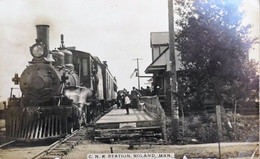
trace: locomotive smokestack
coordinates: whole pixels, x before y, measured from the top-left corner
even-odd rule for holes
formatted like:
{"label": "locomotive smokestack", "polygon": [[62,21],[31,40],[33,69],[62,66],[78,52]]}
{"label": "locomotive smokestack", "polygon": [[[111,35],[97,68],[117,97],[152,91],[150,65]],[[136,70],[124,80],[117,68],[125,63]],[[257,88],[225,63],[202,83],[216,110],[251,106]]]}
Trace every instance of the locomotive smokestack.
{"label": "locomotive smokestack", "polygon": [[49,25],[36,25],[37,33],[37,37],[36,42],[42,42],[46,47],[48,51],[49,49]]}

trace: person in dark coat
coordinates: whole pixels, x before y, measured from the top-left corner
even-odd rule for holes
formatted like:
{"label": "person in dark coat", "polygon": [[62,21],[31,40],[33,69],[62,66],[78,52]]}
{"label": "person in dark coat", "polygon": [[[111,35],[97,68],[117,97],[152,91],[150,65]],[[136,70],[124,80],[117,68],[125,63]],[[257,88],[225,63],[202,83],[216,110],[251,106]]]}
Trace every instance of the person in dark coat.
{"label": "person in dark coat", "polygon": [[133,89],[131,92],[131,103],[132,107],[137,107],[137,106],[139,99],[139,98],[141,95],[136,89],[134,86]]}
{"label": "person in dark coat", "polygon": [[118,108],[122,107],[122,97],[120,92],[118,92],[117,95],[117,108],[120,109]]}
{"label": "person in dark coat", "polygon": [[151,96],[152,94],[152,92],[149,86],[147,86],[146,90],[146,94],[145,92],[146,96]]}

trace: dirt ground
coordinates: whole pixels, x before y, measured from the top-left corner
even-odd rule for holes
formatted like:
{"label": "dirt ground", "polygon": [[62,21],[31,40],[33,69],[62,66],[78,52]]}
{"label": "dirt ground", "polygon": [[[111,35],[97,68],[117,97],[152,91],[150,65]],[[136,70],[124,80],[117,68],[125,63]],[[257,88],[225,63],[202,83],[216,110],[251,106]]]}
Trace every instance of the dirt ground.
{"label": "dirt ground", "polygon": [[[186,145],[152,145],[150,148],[150,145],[141,145],[140,148],[137,144],[132,150],[128,149],[130,145],[110,144],[90,144],[89,141],[85,141],[80,145],[76,146],[74,150],[65,157],[67,159],[75,158],[80,159],[86,159],[88,154],[97,154],[104,153],[106,154],[111,153],[111,148],[114,154],[119,153],[174,153],[176,158],[182,158],[185,154],[188,158],[201,157],[218,157],[219,152],[217,143],[209,144]],[[245,143],[241,143],[235,142],[237,143],[221,143],[221,155],[222,159],[242,157],[251,157],[252,154],[258,146],[258,142],[249,143],[249,142]],[[256,153],[258,157],[258,152],[256,152]]]}
{"label": "dirt ground", "polygon": [[0,159],[30,159],[39,152],[47,147],[48,146],[35,146],[33,147],[16,147],[8,149],[0,149]]}
{"label": "dirt ground", "polygon": [[[63,158],[68,159],[87,159],[87,154],[110,154],[112,149],[114,154],[125,153],[123,154],[136,153],[174,153],[177,159],[182,159],[185,154],[189,158],[193,158],[197,157],[204,158],[208,157],[217,158],[219,153],[218,150],[218,143],[210,144],[183,145],[152,145],[150,148],[150,145],[141,145],[139,148],[139,145],[134,146],[134,148],[130,150],[129,145],[123,144],[112,144],[96,143],[92,143],[88,140],[84,140],[81,144],[76,146],[68,155]],[[242,143],[235,142],[237,143],[221,143],[221,155],[222,159],[234,158],[238,158],[238,156],[245,158],[250,158],[252,154],[259,146],[258,142],[246,142]],[[5,149],[4,150],[0,149],[0,159],[28,159],[32,157],[42,150],[46,148],[45,146],[35,146],[33,147],[17,147]],[[253,159],[258,159],[259,154],[257,149],[256,155]],[[121,157],[120,159],[126,159]],[[118,157],[113,159],[119,159]],[[141,159],[139,158],[133,158],[136,159]]]}
{"label": "dirt ground", "polygon": [[[176,158],[182,159],[184,155],[190,158],[194,158],[198,157],[203,158],[209,157],[213,158],[217,158],[219,154],[218,147],[218,143],[206,144],[198,144],[176,145],[152,145],[150,148],[150,145],[141,145],[140,148],[137,144],[134,148],[130,150],[129,145],[125,144],[115,144],[93,143],[88,140],[84,140],[81,144],[77,146],[66,156],[63,158],[70,159],[87,159],[87,154],[110,154],[112,149],[114,154],[121,153],[174,153]],[[238,116],[237,121],[237,128],[239,136],[236,140],[237,142],[225,142],[221,143],[221,158],[224,159],[233,158],[237,158],[241,159],[250,158],[254,151],[257,150],[254,159],[259,158],[259,153],[257,148],[259,148],[259,142],[238,142],[239,141],[251,141],[250,136],[257,137],[259,132],[258,125],[258,118],[250,116]],[[37,153],[45,148],[45,146],[38,146],[28,147],[25,146],[21,147],[16,147],[8,149],[0,150],[0,159],[28,159],[37,154]],[[0,142],[5,143],[3,136],[4,127],[0,126]],[[198,124],[194,122],[194,118],[192,121],[196,126],[197,128]],[[112,159],[124,159],[122,158],[109,158]],[[201,137],[201,132],[197,134]],[[0,121],[0,124],[3,126],[2,121]],[[132,158],[135,159],[140,159],[138,158]]]}

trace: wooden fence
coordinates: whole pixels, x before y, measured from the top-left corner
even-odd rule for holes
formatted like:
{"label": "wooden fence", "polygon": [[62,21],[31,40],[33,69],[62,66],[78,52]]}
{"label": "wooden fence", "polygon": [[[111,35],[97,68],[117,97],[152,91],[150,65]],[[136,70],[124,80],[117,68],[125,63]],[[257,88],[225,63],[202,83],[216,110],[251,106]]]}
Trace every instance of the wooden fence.
{"label": "wooden fence", "polygon": [[140,103],[143,103],[144,108],[143,108],[146,113],[152,117],[161,121],[161,125],[162,133],[164,141],[167,141],[166,126],[166,116],[164,110],[161,105],[157,96],[144,96],[140,97]]}

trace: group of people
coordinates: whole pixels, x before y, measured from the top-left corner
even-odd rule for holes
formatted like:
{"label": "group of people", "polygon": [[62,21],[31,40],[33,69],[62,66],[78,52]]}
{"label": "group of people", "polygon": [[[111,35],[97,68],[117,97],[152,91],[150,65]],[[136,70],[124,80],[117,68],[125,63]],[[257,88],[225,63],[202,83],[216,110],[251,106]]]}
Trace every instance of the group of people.
{"label": "group of people", "polygon": [[139,91],[134,87],[133,88],[130,93],[125,89],[121,91],[118,91],[117,96],[117,107],[120,108],[125,108],[126,110],[126,114],[129,114],[129,108],[130,106],[134,108],[137,108],[138,103],[139,99],[139,98],[141,95]]}
{"label": "group of people", "polygon": [[132,89],[130,93],[125,89],[121,90],[117,92],[117,107],[120,108],[125,108],[127,113],[125,114],[129,114],[129,107],[136,108],[137,108],[140,96],[150,96],[158,94],[159,88],[159,86],[157,86],[153,92],[149,86],[147,86],[145,90],[142,86],[140,90],[139,90],[134,87]]}
{"label": "group of people", "polygon": [[151,89],[148,85],[146,88],[146,89],[142,87],[141,88],[139,91],[142,96],[150,96],[154,95],[154,91],[153,93]]}

